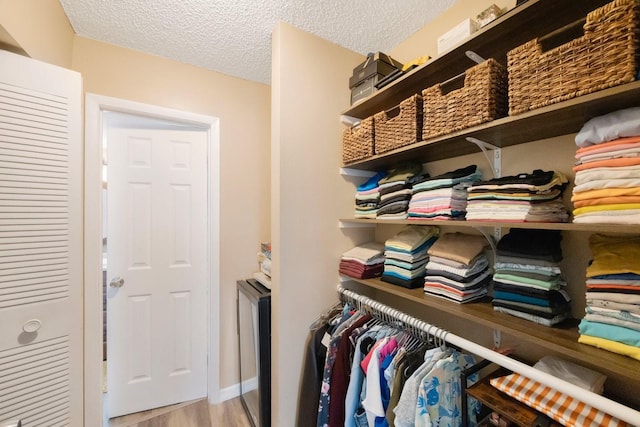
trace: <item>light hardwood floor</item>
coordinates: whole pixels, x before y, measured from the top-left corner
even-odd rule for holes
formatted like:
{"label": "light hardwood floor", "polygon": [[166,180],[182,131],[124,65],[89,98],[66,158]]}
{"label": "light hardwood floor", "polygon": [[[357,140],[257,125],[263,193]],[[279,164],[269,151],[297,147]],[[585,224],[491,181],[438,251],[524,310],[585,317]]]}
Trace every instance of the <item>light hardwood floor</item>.
{"label": "light hardwood floor", "polygon": [[105,427],[180,427],[250,427],[251,425],[245,413],[239,398],[235,398],[216,405],[209,405],[206,399],[179,404],[114,418],[105,423]]}
{"label": "light hardwood floor", "polygon": [[[209,405],[206,399],[182,403],[109,419],[104,414],[103,427],[251,427],[239,397],[214,405]],[[103,407],[106,408],[107,389],[106,362],[103,362]],[[257,405],[257,403],[250,400],[250,404]]]}

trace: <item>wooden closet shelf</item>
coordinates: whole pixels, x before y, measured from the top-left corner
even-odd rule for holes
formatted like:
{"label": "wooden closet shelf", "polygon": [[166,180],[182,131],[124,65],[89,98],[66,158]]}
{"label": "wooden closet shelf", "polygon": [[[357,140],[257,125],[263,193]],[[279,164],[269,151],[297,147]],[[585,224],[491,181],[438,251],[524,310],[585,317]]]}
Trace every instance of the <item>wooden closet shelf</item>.
{"label": "wooden closet shelf", "polygon": [[472,51],[484,58],[493,58],[506,66],[506,52],[537,37],[562,27],[584,17],[591,11],[608,3],[611,0],[585,0],[578,2],[571,0],[531,0],[510,10],[502,16],[485,26],[465,40],[437,57],[418,67],[384,88],[376,92],[368,98],[344,111],[343,114],[360,118],[364,118],[397,105],[403,100],[423,89],[444,81],[463,72],[475,64],[465,55],[465,51]]}
{"label": "wooden closet shelf", "polygon": [[[577,97],[513,116],[505,117],[445,135],[433,138],[343,165],[345,168],[368,171],[388,170],[408,161],[427,163],[477,153],[480,148],[466,139],[472,137],[503,148],[577,133],[588,119],[622,109],[639,106],[640,80]],[[505,66],[507,52],[529,41],[542,36],[584,17],[590,12],[610,2],[612,0],[529,0],[504,14],[443,54],[418,67],[359,103],[345,110],[343,114],[360,118],[365,118],[393,107],[414,94],[463,72],[475,64],[466,57],[466,51],[472,51],[484,58],[493,58]],[[424,293],[422,288],[412,290],[386,283],[378,279],[362,280],[350,279],[351,286],[359,285],[375,292],[375,297],[383,301],[405,302],[415,309],[420,309],[426,319],[433,310],[464,321],[466,335],[470,335],[475,325],[502,332],[515,339],[547,352],[564,356],[586,366],[617,377],[637,390],[640,385],[640,362],[632,358],[578,343],[579,335],[575,319],[554,327],[547,327],[503,313],[495,312],[488,298],[480,302],[460,304]],[[640,225],[553,223],[519,223],[499,221],[379,220],[346,218],[339,221],[344,228],[389,225],[434,225],[443,227],[484,229],[491,228],[516,228],[550,230],[569,232],[640,234]],[[557,143],[572,144],[569,137],[565,137]],[[574,159],[567,159],[569,165]]]}
{"label": "wooden closet shelf", "polygon": [[606,370],[638,380],[638,372],[640,372],[640,361],[611,352],[578,343],[577,320],[573,319],[553,327],[544,326],[507,314],[495,312],[488,298],[480,302],[460,304],[430,295],[424,293],[423,288],[409,289],[386,283],[379,279],[369,279],[365,280],[349,278],[349,279],[373,289],[419,304],[492,329],[499,330],[512,336],[532,343],[549,350],[583,362],[589,366],[601,370]]}
{"label": "wooden closet shelf", "polygon": [[419,159],[423,162],[430,162],[479,152],[477,146],[464,139],[470,137],[485,141],[502,148],[534,141],[578,132],[585,122],[594,117],[620,109],[637,106],[640,98],[640,82],[637,81],[607,89],[517,115],[502,118],[466,129],[423,141],[343,166],[352,169],[375,170],[388,169],[404,162]]}
{"label": "wooden closet shelf", "polygon": [[425,225],[476,228],[487,228],[491,227],[508,228],[536,229],[553,230],[594,232],[617,233],[640,233],[640,225],[612,224],[593,224],[559,223],[527,222],[482,221],[458,221],[436,220],[394,220],[372,219],[361,219],[348,218],[339,220],[344,223],[351,223],[383,225]]}

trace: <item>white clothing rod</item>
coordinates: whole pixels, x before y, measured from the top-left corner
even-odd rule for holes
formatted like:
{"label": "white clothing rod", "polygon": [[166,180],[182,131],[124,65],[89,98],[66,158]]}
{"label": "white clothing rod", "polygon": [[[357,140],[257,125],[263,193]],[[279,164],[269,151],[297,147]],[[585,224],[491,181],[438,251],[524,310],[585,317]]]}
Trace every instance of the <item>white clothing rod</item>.
{"label": "white clothing rod", "polygon": [[346,297],[380,312],[384,316],[392,317],[410,326],[416,327],[426,333],[476,355],[529,378],[580,400],[585,403],[632,425],[638,425],[640,418],[640,412],[614,401],[543,372],[530,366],[451,333],[379,302],[338,285],[338,292]]}

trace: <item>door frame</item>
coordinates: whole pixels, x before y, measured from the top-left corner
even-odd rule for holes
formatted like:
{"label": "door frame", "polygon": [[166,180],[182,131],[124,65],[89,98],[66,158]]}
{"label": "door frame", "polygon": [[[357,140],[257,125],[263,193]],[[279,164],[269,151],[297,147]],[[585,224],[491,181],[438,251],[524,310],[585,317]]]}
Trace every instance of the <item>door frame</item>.
{"label": "door frame", "polygon": [[109,111],[177,122],[199,127],[208,132],[208,259],[208,355],[207,382],[209,403],[220,403],[219,365],[220,317],[220,265],[219,261],[220,251],[220,131],[219,118],[88,93],[85,97],[84,191],[84,376],[84,426],[103,426],[102,372],[103,294],[101,285],[102,281],[102,167],[103,113]]}

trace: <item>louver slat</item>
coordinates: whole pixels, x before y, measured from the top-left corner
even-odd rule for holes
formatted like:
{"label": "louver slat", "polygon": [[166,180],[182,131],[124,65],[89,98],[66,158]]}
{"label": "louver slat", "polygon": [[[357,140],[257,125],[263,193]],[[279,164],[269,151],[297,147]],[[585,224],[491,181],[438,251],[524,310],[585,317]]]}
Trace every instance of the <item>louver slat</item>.
{"label": "louver slat", "polygon": [[9,419],[20,417],[23,421],[23,425],[39,425],[36,420],[42,420],[50,415],[55,416],[68,400],[69,377],[68,344],[66,337],[62,337],[0,352],[0,371],[2,375],[3,387],[0,391],[0,414]]}
{"label": "louver slat", "polygon": [[[80,74],[0,51],[0,404],[0,423],[21,418],[23,427],[82,425],[82,402],[81,353],[77,350],[81,345],[81,236],[81,151],[79,127],[81,83]],[[22,330],[30,321],[39,326],[34,333]]]}

